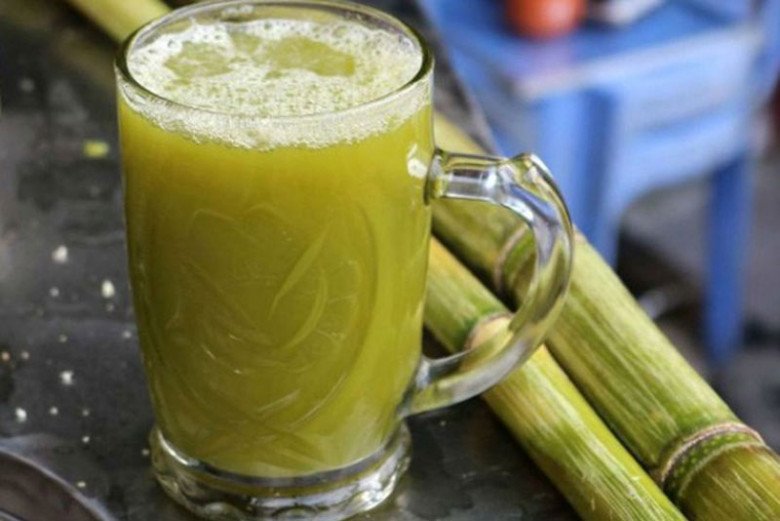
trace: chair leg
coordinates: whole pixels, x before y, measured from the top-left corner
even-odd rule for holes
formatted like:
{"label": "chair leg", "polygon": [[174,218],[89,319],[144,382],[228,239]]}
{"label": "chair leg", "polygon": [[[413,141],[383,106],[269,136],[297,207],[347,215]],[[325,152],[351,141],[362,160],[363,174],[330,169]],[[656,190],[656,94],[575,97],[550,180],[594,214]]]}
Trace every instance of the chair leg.
{"label": "chair leg", "polygon": [[617,263],[618,249],[619,244],[620,220],[618,216],[613,219],[601,220],[595,223],[590,239],[593,244],[600,253],[606,262],[614,269]]}
{"label": "chair leg", "polygon": [[754,160],[748,152],[717,171],[712,182],[712,193],[709,224],[709,249],[704,316],[704,338],[712,365],[720,366],[728,361],[742,342],[743,316],[743,293],[746,263],[749,242],[748,238],[751,220],[752,194],[752,175]]}

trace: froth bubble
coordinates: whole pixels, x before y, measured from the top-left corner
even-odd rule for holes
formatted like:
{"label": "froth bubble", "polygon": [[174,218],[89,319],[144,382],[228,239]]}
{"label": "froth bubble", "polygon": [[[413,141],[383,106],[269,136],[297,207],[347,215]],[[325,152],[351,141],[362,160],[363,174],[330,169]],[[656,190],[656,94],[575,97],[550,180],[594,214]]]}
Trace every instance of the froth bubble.
{"label": "froth bubble", "polygon": [[[135,79],[149,90],[178,103],[216,113],[265,118],[274,118],[336,112],[363,104],[391,93],[407,83],[419,70],[422,58],[417,45],[407,38],[386,30],[346,21],[319,22],[300,20],[265,19],[238,23],[193,23],[184,29],[161,35],[134,48],[128,66]],[[185,129],[197,139],[228,140],[240,146],[256,146],[250,132],[238,136],[235,126],[228,132],[219,125],[216,114],[208,121],[188,121],[168,108],[133,106],[158,125],[171,129]],[[341,140],[344,136],[314,136],[308,128],[309,136],[278,136],[279,145],[306,142],[322,145]],[[360,126],[368,133],[380,131],[388,126],[380,117],[374,126],[363,120]],[[428,101],[427,97],[404,107],[407,118]]]}

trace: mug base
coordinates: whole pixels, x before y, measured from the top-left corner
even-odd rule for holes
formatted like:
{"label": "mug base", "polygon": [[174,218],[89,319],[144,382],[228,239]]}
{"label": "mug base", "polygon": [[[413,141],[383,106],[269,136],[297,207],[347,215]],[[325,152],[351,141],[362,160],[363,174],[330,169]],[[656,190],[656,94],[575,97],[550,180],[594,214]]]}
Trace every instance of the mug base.
{"label": "mug base", "polygon": [[341,469],[301,477],[285,478],[267,478],[248,476],[222,471],[200,461],[187,457],[166,440],[155,426],[150,436],[152,461],[155,477],[168,496],[193,513],[205,519],[227,521],[294,520],[339,521],[376,507],[391,495],[399,479],[409,466],[411,441],[407,427],[403,423],[381,450],[357,463]]}

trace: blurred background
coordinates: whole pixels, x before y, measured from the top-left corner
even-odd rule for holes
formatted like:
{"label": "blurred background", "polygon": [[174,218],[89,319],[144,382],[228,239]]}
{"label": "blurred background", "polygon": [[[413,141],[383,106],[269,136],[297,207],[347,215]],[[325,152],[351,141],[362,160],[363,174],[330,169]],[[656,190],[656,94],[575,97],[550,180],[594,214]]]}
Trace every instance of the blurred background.
{"label": "blurred background", "polygon": [[780,116],[775,89],[780,55],[780,0],[420,0],[446,46],[451,63],[487,117],[497,148],[505,154],[534,150],[549,165],[564,193],[577,225],[613,265],[643,305],[697,369],[706,376],[746,422],[756,427],[775,448],[780,448],[780,231],[780,145],[777,132]]}

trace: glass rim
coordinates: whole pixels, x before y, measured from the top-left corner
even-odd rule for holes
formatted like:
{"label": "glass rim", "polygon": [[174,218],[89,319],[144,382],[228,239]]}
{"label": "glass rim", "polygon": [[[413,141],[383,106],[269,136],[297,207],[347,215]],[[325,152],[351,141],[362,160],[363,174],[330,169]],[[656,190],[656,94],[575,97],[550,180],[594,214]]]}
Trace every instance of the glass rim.
{"label": "glass rim", "polygon": [[[135,91],[153,102],[161,103],[166,106],[188,111],[239,120],[300,123],[332,117],[341,117],[381,107],[403,97],[430,75],[433,69],[434,57],[427,42],[418,31],[394,16],[376,8],[347,0],[213,0],[197,3],[176,9],[161,17],[150,21],[133,32],[124,40],[119,49],[115,61],[115,69],[118,76]],[[160,28],[198,13],[203,13],[228,7],[245,5],[311,8],[326,7],[345,12],[357,13],[391,26],[399,30],[418,46],[422,57],[419,69],[408,81],[388,93],[355,105],[336,110],[306,114],[271,116],[256,115],[211,109],[181,102],[154,91],[136,79],[130,70],[129,61],[134,46],[140,38],[152,34]]]}

